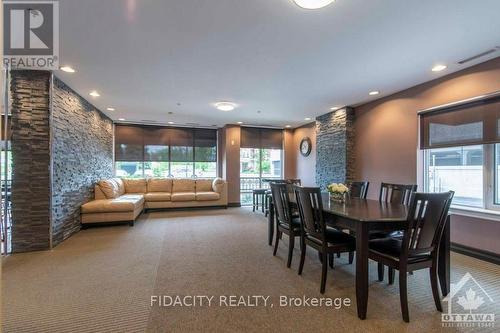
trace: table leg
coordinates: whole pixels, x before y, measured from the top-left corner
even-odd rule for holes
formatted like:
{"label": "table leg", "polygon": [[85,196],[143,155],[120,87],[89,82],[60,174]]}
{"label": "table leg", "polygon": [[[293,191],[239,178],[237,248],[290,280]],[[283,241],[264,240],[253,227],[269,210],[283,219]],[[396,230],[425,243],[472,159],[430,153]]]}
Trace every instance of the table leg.
{"label": "table leg", "polygon": [[361,319],[366,319],[368,296],[368,243],[369,239],[366,224],[361,222],[356,224],[356,294],[358,317]]}
{"label": "table leg", "polygon": [[269,206],[268,225],[268,242],[269,246],[272,246],[273,237],[274,235],[274,208],[273,201],[271,198],[269,201]]}
{"label": "table leg", "polygon": [[442,237],[439,245],[438,260],[438,275],[440,283],[442,295],[445,296],[449,294],[450,288],[450,216],[448,216],[446,222]]}

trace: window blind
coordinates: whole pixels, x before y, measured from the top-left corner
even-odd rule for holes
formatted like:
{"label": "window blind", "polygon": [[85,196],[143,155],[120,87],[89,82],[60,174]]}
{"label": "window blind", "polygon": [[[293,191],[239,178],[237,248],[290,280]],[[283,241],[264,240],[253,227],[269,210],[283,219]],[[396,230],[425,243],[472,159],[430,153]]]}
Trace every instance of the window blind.
{"label": "window blind", "polygon": [[257,128],[247,127],[241,127],[241,147],[243,148],[282,149],[282,130],[276,129]]}
{"label": "window blind", "polygon": [[483,99],[445,106],[441,108],[432,109],[427,112],[420,113],[420,149],[426,149],[462,146],[484,144],[496,143],[500,142],[500,95],[495,95]]}
{"label": "window blind", "polygon": [[144,157],[144,141],[143,128],[139,126],[135,126],[129,125],[125,126],[121,125],[115,127],[115,161],[123,161],[132,162],[143,161]]}

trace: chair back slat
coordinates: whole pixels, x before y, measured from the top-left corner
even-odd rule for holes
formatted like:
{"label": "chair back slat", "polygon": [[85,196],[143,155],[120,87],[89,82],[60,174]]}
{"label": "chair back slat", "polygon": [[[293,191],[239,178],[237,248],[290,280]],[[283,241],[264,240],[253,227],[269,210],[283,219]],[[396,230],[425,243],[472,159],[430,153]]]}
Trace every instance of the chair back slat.
{"label": "chair back slat", "polygon": [[295,189],[296,198],[300,216],[304,232],[322,241],[325,239],[325,222],[323,216],[323,210],[321,192],[319,187],[300,187],[296,186]]}
{"label": "chair back slat", "polygon": [[403,239],[403,254],[408,256],[425,253],[430,253],[437,249],[440,240],[444,229],[451,202],[453,198],[454,191],[442,193],[414,193],[411,199],[407,222],[407,228],[405,231]]}
{"label": "chair back slat", "polygon": [[404,205],[408,205],[410,201],[412,193],[417,190],[417,185],[406,185],[398,184],[382,183],[380,191],[379,200],[380,202],[393,203],[400,203]]}
{"label": "chair back slat", "polygon": [[288,188],[286,183],[274,183],[274,182],[270,184],[271,188],[272,198],[276,212],[276,217],[279,222],[291,225],[292,219],[292,215],[289,195]]}
{"label": "chair back slat", "polygon": [[358,182],[352,182],[349,187],[349,194],[351,198],[355,198],[366,199],[367,197],[368,190],[369,186],[369,182],[365,181],[362,181]]}

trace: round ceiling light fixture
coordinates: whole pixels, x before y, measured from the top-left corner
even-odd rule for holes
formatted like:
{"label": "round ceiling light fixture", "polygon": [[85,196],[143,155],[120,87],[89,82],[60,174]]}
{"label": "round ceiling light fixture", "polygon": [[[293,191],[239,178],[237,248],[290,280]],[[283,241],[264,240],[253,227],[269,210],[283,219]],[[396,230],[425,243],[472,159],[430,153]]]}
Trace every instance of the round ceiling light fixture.
{"label": "round ceiling light fixture", "polygon": [[215,104],[215,106],[218,110],[228,112],[228,111],[232,111],[236,108],[236,104],[229,102],[219,102]]}
{"label": "round ceiling light fixture", "polygon": [[327,6],[334,2],[336,0],[292,0],[296,3],[295,4],[302,8],[307,9],[319,9]]}

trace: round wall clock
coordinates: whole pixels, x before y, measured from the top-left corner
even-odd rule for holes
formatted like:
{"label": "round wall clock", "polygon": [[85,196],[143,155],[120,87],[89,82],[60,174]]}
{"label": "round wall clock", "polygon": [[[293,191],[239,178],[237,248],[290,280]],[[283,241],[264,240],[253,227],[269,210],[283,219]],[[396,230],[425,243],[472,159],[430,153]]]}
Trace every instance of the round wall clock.
{"label": "round wall clock", "polygon": [[306,137],[301,140],[299,148],[301,154],[305,157],[309,156],[311,152],[312,148],[312,143],[309,137]]}

